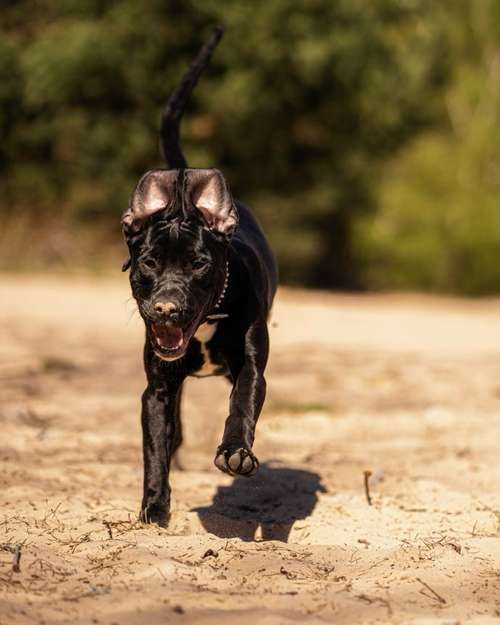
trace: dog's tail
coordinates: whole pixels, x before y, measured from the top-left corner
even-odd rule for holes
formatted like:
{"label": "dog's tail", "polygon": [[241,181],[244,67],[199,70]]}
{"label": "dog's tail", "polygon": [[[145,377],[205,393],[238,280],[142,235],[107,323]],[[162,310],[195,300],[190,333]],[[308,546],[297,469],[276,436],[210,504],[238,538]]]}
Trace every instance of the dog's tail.
{"label": "dog's tail", "polygon": [[170,96],[162,113],[160,133],[160,150],[169,168],[175,169],[187,167],[187,163],[179,143],[179,128],[181,119],[192,92],[201,74],[209,62],[213,52],[222,37],[224,30],[222,26],[217,26],[213,31],[209,39],[194,58],[181,81]]}

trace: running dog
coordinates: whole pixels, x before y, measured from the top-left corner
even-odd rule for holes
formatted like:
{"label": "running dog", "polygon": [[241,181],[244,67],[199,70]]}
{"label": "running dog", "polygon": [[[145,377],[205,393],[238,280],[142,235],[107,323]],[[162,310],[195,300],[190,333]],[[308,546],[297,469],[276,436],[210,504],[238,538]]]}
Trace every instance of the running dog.
{"label": "running dog", "polygon": [[132,194],[128,208],[122,216],[122,227],[129,254],[123,270],[130,268],[131,289],[145,326],[144,364],[148,384],[142,398],[144,485],[140,519],[164,526],[168,523],[170,502],[169,470],[172,458],[182,442],[180,410],[182,386],[186,376],[225,375],[232,385],[229,408],[221,443],[217,449],[214,462],[217,468],[231,475],[252,476],[260,465],[252,451],[256,425],[266,394],[265,370],[269,349],[267,321],[277,286],[277,265],[266,238],[249,208],[233,198],[223,174],[216,168],[196,169],[188,167],[179,142],[179,124],[190,95],[222,35],[219,27],[201,49],[169,99],[162,115],[160,146],[168,168],[151,170],[143,175]]}

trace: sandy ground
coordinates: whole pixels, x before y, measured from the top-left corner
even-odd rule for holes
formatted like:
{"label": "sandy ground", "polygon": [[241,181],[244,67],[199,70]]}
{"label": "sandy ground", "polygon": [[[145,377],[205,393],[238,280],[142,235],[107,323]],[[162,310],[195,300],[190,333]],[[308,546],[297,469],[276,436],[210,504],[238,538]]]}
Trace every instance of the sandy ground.
{"label": "sandy ground", "polygon": [[[144,383],[141,362],[142,326],[129,299],[126,277],[112,282],[79,279],[21,278],[0,278],[1,357],[0,373],[0,625],[63,623],[120,625],[172,623],[345,624],[386,623],[431,624],[500,623],[500,303],[393,296],[339,296],[283,291],[275,308],[268,399],[259,425],[255,450],[263,465],[256,478],[235,480],[215,470],[212,460],[227,410],[228,386],[220,379],[190,380],[184,398],[184,421],[188,436],[181,458],[186,470],[173,473],[173,516],[168,530],[137,523],[142,475],[138,402]],[[370,470],[371,507],[367,502],[363,484],[365,470]],[[13,570],[16,545],[21,547],[20,571]]]}

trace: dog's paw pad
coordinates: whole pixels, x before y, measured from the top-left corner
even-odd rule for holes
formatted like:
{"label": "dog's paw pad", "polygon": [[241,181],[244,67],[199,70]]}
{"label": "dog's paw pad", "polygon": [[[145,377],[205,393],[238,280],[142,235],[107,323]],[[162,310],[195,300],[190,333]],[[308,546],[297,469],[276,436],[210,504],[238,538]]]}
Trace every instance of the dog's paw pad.
{"label": "dog's paw pad", "polygon": [[233,451],[225,449],[219,450],[214,462],[216,467],[222,471],[234,475],[251,476],[256,472],[259,466],[259,463],[257,459],[250,450],[243,448],[239,448]]}

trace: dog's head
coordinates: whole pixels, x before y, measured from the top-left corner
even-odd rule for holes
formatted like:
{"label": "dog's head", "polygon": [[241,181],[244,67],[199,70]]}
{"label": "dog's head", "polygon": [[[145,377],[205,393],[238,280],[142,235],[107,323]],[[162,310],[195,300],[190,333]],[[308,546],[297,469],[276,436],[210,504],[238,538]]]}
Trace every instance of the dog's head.
{"label": "dog's head", "polygon": [[146,324],[147,335],[157,355],[164,360],[174,360],[184,355],[190,340],[207,314],[212,312],[224,286],[229,241],[238,221],[237,212],[224,178],[217,169],[158,170],[148,171],[140,180],[132,195],[128,209],[122,217],[123,232],[130,252],[130,279],[133,295],[137,302],[140,313]]}

